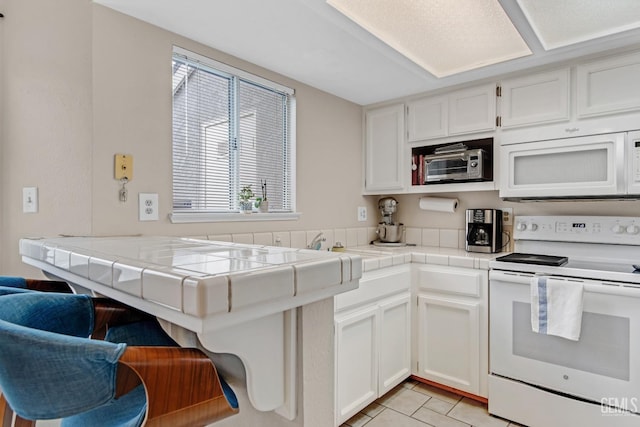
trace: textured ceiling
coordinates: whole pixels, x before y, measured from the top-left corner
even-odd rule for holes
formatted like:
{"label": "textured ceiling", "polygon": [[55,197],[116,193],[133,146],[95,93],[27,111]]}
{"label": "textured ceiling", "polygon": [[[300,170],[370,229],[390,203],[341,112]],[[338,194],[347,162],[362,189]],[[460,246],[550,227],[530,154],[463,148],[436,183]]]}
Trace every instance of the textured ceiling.
{"label": "textured ceiling", "polygon": [[[532,54],[488,65],[479,56],[473,70],[463,71],[444,77],[437,77],[378,38],[322,0],[93,0],[98,3],[184,36],[361,105],[365,105],[434,90],[475,80],[489,78],[524,69],[619,49],[640,48],[640,0],[497,0]],[[462,25],[450,14],[450,26]],[[446,0],[460,5],[469,0]],[[453,51],[451,57],[444,57],[444,63],[453,61]]]}

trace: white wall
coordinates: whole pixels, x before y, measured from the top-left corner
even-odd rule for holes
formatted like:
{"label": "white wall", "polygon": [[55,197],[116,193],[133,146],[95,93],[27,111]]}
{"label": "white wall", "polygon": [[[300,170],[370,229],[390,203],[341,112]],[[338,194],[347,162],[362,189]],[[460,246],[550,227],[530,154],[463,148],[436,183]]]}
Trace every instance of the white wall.
{"label": "white wall", "polygon": [[[1,95],[0,112],[0,274],[38,275],[37,271],[22,264],[17,251],[18,240],[25,236],[52,236],[60,234],[136,234],[197,235],[292,230],[305,230],[373,226],[378,219],[375,196],[361,197],[362,157],[362,107],[171,33],[84,0],[0,0],[1,8],[6,17],[0,22]],[[169,62],[173,43],[177,45],[294,88],[297,96],[298,186],[298,210],[304,215],[297,221],[184,224],[171,224],[167,218],[171,197],[171,107]],[[513,206],[516,214],[563,213],[638,215],[640,202],[576,202],[507,203],[500,200],[496,192],[458,193],[461,204],[456,214],[443,214],[418,210],[418,195],[401,195],[398,219],[411,227],[464,228],[464,209],[470,207],[490,207]],[[134,180],[128,185],[130,202],[122,204],[117,199],[118,182],[113,179],[113,157],[117,152],[134,155]],[[160,222],[139,222],[137,218],[137,196],[138,192],[157,192],[160,197]],[[38,186],[40,195],[40,211],[36,214],[23,214],[21,208],[22,187]],[[356,206],[369,207],[369,219],[365,224],[356,221]]]}
{"label": "white wall", "polygon": [[[4,30],[3,19],[0,17],[0,165],[2,165],[3,152],[2,148],[4,145],[5,135],[4,116],[3,112],[4,102],[1,101],[4,99],[4,65],[5,61],[4,54]],[[3,187],[4,186],[0,185],[0,242],[5,234],[1,233],[4,229],[4,221],[3,208],[4,204]],[[0,246],[0,271],[2,271],[2,259],[3,249],[1,244]],[[4,0],[0,0],[0,13],[4,13]],[[0,171],[0,184],[3,182],[3,177]]]}
{"label": "white wall", "polygon": [[[91,79],[91,3],[87,1],[61,0],[56,2],[5,0],[3,10],[5,17],[2,23],[4,33],[3,44],[4,55],[2,65],[4,77],[2,90],[3,130],[1,174],[2,214],[2,274],[19,274],[28,271],[21,264],[18,254],[18,239],[23,236],[55,235],[59,233],[84,234],[91,232],[91,152],[92,148]],[[22,214],[22,187],[35,186],[39,188],[39,212],[35,214]]]}
{"label": "white wall", "polygon": [[[375,198],[361,196],[362,156],[361,107],[200,44],[84,0],[0,0],[5,3],[3,29],[3,120],[0,194],[6,202],[1,209],[0,274],[37,275],[37,271],[23,265],[18,255],[18,240],[25,236],[54,236],[60,234],[137,234],[196,235],[288,230],[302,230],[375,225],[376,214],[366,223],[358,223],[356,217],[356,206],[367,206],[373,214]],[[297,206],[303,217],[296,221],[190,224],[171,224],[168,219],[171,202],[171,51],[174,44],[294,88],[297,99]],[[117,152],[134,156],[134,180],[128,185],[129,203],[118,202],[119,183],[113,177],[113,157]],[[159,193],[161,219],[156,222],[138,222],[137,196],[139,192]],[[40,211],[36,214],[22,214],[21,197],[24,186],[38,186],[40,195]]]}
{"label": "white wall", "polygon": [[398,220],[408,226],[415,227],[442,228],[450,228],[465,229],[465,210],[472,208],[499,208],[512,207],[515,216],[522,215],[603,215],[640,216],[640,201],[629,200],[625,201],[616,200],[602,201],[574,201],[568,202],[564,201],[524,202],[507,202],[500,199],[497,191],[485,191],[483,192],[446,193],[431,194],[435,197],[458,198],[460,203],[455,213],[446,213],[427,211],[419,209],[419,198],[425,195],[416,194],[395,196],[399,202],[398,209]]}

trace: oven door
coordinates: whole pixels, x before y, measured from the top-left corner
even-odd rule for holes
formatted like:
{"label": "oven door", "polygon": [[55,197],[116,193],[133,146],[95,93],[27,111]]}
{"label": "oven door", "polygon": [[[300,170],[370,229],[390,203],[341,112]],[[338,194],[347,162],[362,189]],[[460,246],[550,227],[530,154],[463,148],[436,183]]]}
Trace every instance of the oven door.
{"label": "oven door", "polygon": [[[639,397],[640,381],[640,288],[628,287],[598,281],[574,279],[583,283],[584,291],[582,327],[580,339],[574,342],[560,337],[534,333],[531,326],[530,281],[532,274],[507,272],[492,270],[490,274],[490,370],[492,374],[501,376],[599,403],[604,399],[630,399]],[[638,408],[626,408],[637,413]]]}

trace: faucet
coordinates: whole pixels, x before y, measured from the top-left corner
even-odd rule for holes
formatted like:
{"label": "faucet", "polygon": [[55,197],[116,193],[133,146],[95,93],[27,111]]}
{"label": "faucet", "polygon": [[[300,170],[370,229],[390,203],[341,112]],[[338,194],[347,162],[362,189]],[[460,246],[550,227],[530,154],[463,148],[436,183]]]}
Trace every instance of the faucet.
{"label": "faucet", "polygon": [[326,238],[324,237],[322,232],[319,233],[319,234],[315,236],[312,240],[307,246],[308,249],[320,250],[321,248],[322,242],[326,241]]}

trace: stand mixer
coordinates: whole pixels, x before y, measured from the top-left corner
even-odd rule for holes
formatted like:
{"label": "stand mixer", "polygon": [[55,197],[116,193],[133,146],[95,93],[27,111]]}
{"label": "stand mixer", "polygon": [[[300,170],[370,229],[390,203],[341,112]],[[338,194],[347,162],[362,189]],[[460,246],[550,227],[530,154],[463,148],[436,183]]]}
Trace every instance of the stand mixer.
{"label": "stand mixer", "polygon": [[378,224],[376,232],[378,236],[378,242],[374,242],[374,244],[379,242],[382,244],[395,244],[399,243],[403,236],[404,230],[404,225],[401,223],[397,223],[393,220],[393,216],[396,212],[398,203],[393,197],[386,197],[378,200],[378,206],[383,220]]}

